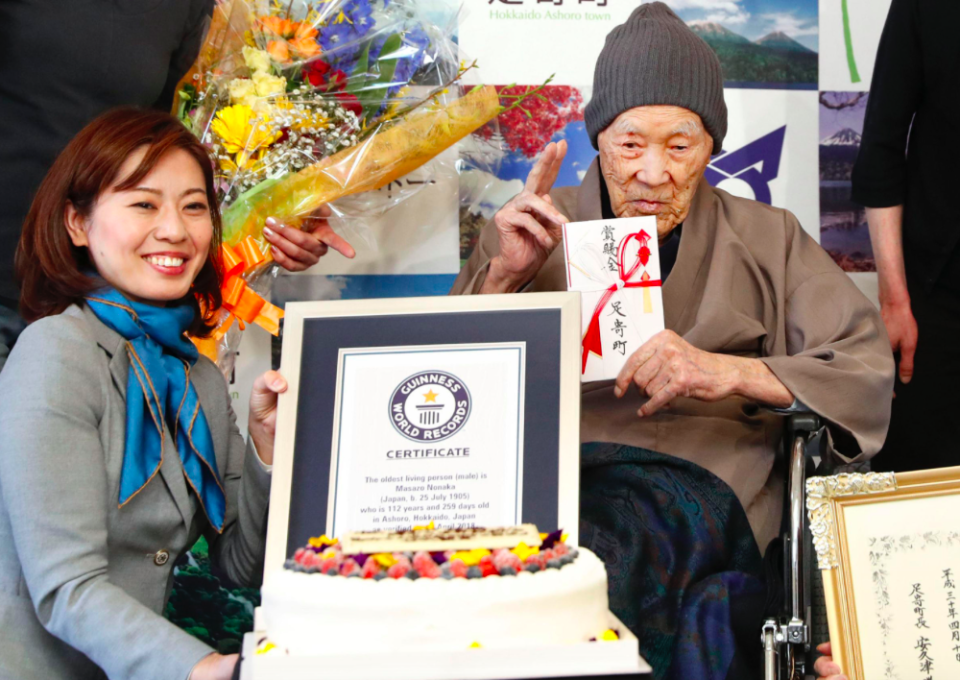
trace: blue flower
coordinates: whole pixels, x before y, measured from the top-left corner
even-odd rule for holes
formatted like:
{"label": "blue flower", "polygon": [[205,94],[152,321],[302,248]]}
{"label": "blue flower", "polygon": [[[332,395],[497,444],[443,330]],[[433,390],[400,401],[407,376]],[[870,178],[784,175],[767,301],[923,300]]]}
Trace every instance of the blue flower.
{"label": "blue flower", "polygon": [[319,41],[329,62],[335,63],[336,67],[350,73],[358,55],[365,47],[364,37],[374,28],[373,10],[369,0],[350,0],[340,6],[339,11],[327,19],[326,23],[320,30]]}
{"label": "blue flower", "polygon": [[[407,85],[418,70],[422,67],[427,47],[430,45],[430,39],[421,26],[417,25],[403,33],[401,45],[391,57],[396,58],[396,65],[392,82],[396,83],[388,89],[388,96],[392,97],[403,87]],[[381,52],[388,35],[380,34],[374,39],[369,52],[371,65],[382,56]]]}

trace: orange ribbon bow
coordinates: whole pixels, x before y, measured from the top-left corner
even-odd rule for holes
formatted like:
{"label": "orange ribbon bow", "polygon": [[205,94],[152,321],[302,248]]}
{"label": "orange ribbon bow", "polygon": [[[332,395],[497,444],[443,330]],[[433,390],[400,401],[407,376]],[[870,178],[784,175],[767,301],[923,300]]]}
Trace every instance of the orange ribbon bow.
{"label": "orange ribbon bow", "polygon": [[221,245],[221,259],[223,267],[224,279],[221,290],[223,303],[221,307],[229,313],[208,338],[195,338],[194,341],[201,353],[216,361],[217,355],[217,344],[232,326],[234,319],[239,322],[241,330],[245,329],[245,324],[254,323],[275,336],[279,334],[279,322],[283,315],[283,311],[263,298],[252,289],[242,275],[267,261],[267,256],[263,253],[253,237],[249,236],[234,247],[225,244]]}

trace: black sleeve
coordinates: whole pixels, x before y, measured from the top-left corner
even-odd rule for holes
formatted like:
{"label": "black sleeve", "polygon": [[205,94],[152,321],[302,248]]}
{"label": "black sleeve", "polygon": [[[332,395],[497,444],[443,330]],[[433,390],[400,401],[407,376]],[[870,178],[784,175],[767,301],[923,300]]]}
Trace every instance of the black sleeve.
{"label": "black sleeve", "polygon": [[153,108],[169,111],[172,106],[176,87],[180,80],[193,64],[197,57],[206,35],[215,4],[215,0],[193,0],[189,21],[185,27],[184,35],[179,47],[172,55],[168,71],[167,79],[162,92],[154,104]]}
{"label": "black sleeve", "polygon": [[880,41],[869,96],[859,154],[852,173],[852,200],[868,207],[889,207],[903,204],[906,193],[906,152],[909,130],[920,100],[923,87],[922,55],[917,18],[917,0],[893,0]]}

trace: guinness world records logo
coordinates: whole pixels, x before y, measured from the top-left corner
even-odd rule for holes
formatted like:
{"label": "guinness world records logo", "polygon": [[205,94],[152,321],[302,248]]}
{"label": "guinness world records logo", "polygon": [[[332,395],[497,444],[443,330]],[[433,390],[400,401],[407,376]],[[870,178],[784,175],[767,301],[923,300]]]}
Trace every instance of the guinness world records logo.
{"label": "guinness world records logo", "polygon": [[450,438],[460,430],[468,420],[472,406],[472,398],[465,383],[452,374],[440,371],[423,371],[408,377],[396,387],[391,396],[389,406],[389,418],[394,428],[407,439],[418,442],[438,442]]}

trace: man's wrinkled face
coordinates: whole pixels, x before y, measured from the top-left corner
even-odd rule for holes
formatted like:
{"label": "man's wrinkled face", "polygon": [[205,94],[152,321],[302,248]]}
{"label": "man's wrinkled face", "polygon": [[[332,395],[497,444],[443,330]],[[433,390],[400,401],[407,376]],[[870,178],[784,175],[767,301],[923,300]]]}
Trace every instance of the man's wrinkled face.
{"label": "man's wrinkled face", "polygon": [[601,170],[610,196],[612,210],[617,217],[656,216],[659,236],[661,240],[686,218],[691,201],[708,163],[713,147],[713,138],[705,131],[700,116],[682,107],[657,105],[632,108],[619,115],[598,137]]}

